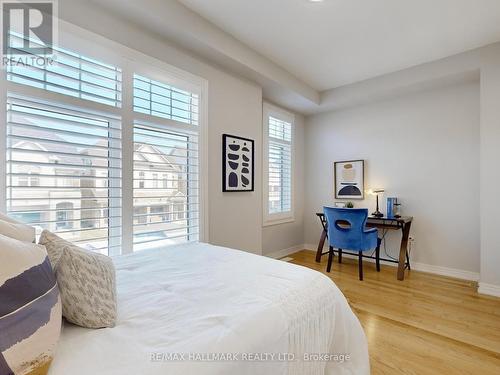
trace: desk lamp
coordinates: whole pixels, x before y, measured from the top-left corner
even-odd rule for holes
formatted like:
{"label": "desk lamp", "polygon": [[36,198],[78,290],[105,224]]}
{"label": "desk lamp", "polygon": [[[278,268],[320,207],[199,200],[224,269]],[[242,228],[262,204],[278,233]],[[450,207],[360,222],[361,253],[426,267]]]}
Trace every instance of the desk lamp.
{"label": "desk lamp", "polygon": [[379,210],[379,194],[384,192],[384,189],[382,188],[377,188],[375,189],[370,189],[368,190],[368,194],[377,196],[376,197],[376,210],[372,214],[373,217],[383,217],[383,212],[382,214]]}

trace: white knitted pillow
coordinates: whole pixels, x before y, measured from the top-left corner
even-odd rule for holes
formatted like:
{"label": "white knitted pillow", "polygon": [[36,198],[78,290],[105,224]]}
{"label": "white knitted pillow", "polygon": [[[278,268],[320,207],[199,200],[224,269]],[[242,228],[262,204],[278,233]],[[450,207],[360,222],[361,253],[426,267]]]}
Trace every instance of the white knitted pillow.
{"label": "white knitted pillow", "polygon": [[43,230],[40,236],[39,240],[39,244],[45,246],[50,260],[51,265],[54,271],[55,271],[60,258],[62,254],[62,249],[64,245],[72,245],[71,243],[65,240],[51,232],[47,230]]}
{"label": "white knitted pillow", "polygon": [[56,270],[56,276],[61,295],[63,316],[70,322],[88,328],[96,328],[113,327],[116,322],[117,314],[115,268],[110,257],[81,249],[74,245],[64,245]]}
{"label": "white knitted pillow", "polygon": [[63,316],[70,322],[86,328],[93,328],[114,327],[117,315],[115,269],[111,257],[85,250],[65,240],[46,230],[44,230],[38,242],[46,247],[52,266],[55,272],[61,295]]}

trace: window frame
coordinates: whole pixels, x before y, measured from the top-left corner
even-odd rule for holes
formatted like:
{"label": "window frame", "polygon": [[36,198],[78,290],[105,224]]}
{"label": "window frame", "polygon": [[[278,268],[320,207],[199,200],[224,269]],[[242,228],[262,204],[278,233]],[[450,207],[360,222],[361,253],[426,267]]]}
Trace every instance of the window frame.
{"label": "window frame", "polygon": [[[263,169],[263,226],[268,226],[294,222],[295,220],[295,201],[294,197],[295,187],[295,140],[296,131],[295,126],[295,118],[294,114],[264,101],[263,106]],[[291,124],[291,134],[290,151],[291,155],[290,176],[291,181],[290,192],[290,211],[275,213],[269,213],[269,126],[269,117],[273,117]]]}
{"label": "window frame", "polygon": [[[58,93],[53,94],[53,92],[38,88],[7,81],[5,108],[7,108],[9,101],[22,106],[31,106],[40,110],[75,116],[84,116],[89,119],[104,121],[108,123],[108,134],[109,145],[108,152],[108,159],[116,163],[117,159],[121,163],[120,159],[110,155],[120,149],[122,141],[121,136],[122,124],[119,114],[104,109],[98,110],[92,107],[94,102],[88,101]],[[118,255],[122,247],[120,230],[124,230],[121,224],[123,215],[121,208],[121,198],[119,193],[123,187],[114,185],[117,178],[116,174],[121,174],[121,164],[108,167],[108,185],[107,189],[110,193],[107,198],[109,204],[105,207],[108,213],[108,255]],[[0,173],[4,173],[7,178],[0,179],[6,183],[9,176],[7,169],[7,130],[8,126],[5,126],[4,140],[0,142],[2,153],[3,163],[0,167]],[[6,213],[7,199],[9,190],[7,186],[5,191],[0,192],[0,197],[4,206],[2,210]],[[83,222],[95,220],[82,218],[80,231],[90,227],[83,226]],[[118,218],[112,214],[116,210],[121,210],[122,216]],[[99,106],[109,107],[105,104],[95,103]],[[3,114],[7,120],[7,109]],[[57,187],[59,179],[54,179]],[[68,98],[76,99],[76,103]],[[33,187],[29,184],[26,188]],[[54,162],[54,168],[58,165]],[[57,176],[56,170],[53,176]]]}
{"label": "window frame", "polygon": [[[155,122],[146,122],[138,120],[138,118],[143,116],[137,116],[134,124],[134,128],[140,128],[167,133],[176,134],[180,136],[186,137],[186,142],[191,142],[190,138],[195,137],[199,141],[199,133],[197,125],[186,124],[186,126],[180,125],[173,126],[168,124],[171,120],[160,117],[155,117]],[[198,203],[189,203],[189,198],[186,207],[196,204],[198,207],[198,216],[192,219],[198,222],[198,231],[195,233],[189,233],[193,227],[188,222],[187,227],[187,237],[196,236],[201,239],[201,199],[199,175],[200,171],[200,153],[198,149],[197,153],[198,157],[196,155],[198,171],[196,175],[198,179],[197,183],[198,187],[192,189],[198,191]],[[172,209],[166,214],[170,216],[169,221],[178,221],[180,216],[176,208],[176,203],[169,203],[168,206]],[[134,244],[140,248],[141,243],[147,243],[150,241],[145,241]],[[192,175],[188,173],[187,176],[187,181],[189,182]],[[162,189],[159,184],[157,189]],[[173,238],[179,238],[184,236],[178,236]],[[143,115],[139,111],[138,115]],[[187,207],[185,211],[190,211]],[[160,178],[156,181],[160,182]],[[134,196],[134,200],[138,197]],[[134,231],[132,235],[136,235]],[[159,231],[151,231],[155,233]],[[134,173],[135,171],[135,164],[134,166]],[[190,195],[188,191],[188,196]]]}
{"label": "window frame", "polygon": [[[72,50],[69,46],[78,46],[75,52],[118,67],[122,70],[122,80],[121,107],[116,107],[17,83],[6,80],[6,70],[0,70],[0,118],[7,118],[7,93],[43,102],[115,116],[121,118],[122,130],[122,220],[121,254],[133,253],[133,242],[132,233],[133,223],[132,218],[134,214],[133,205],[133,125],[137,121],[168,125],[174,127],[182,127],[175,121],[135,112],[133,108],[133,77],[134,73],[165,82],[184,90],[194,92],[199,95],[199,122],[197,127],[199,143],[199,242],[209,242],[208,209],[208,146],[207,142],[208,112],[208,80],[182,70],[163,61],[130,48],[67,22],[59,20],[60,35],[58,46]],[[0,174],[6,175],[6,127],[0,127]],[[6,178],[0,178],[0,211],[6,212]]]}

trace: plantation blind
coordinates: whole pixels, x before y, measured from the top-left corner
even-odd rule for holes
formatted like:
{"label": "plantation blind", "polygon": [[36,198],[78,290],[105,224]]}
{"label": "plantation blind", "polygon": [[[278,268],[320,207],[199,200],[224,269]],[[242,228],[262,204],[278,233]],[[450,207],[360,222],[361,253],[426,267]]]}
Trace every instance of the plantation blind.
{"label": "plantation blind", "polygon": [[134,251],[153,246],[167,245],[191,241],[197,241],[199,237],[199,189],[198,138],[197,134],[169,130],[161,126],[146,125],[138,123],[134,125],[134,187],[133,191],[134,203]]}
{"label": "plantation blind", "polygon": [[[59,47],[53,46],[55,57],[53,63],[44,65],[7,65],[7,80],[59,93],[116,107],[121,107],[122,79],[122,72],[120,68],[96,60],[80,54]],[[12,43],[19,44],[23,39],[17,34],[10,31]],[[15,47],[10,48],[15,51]]]}
{"label": "plantation blind", "polygon": [[199,96],[198,94],[179,89],[172,85],[166,84],[134,73],[134,99],[133,103],[134,107],[134,111],[177,121],[183,123],[194,125],[199,125]]}
{"label": "plantation blind", "polygon": [[38,228],[38,232],[47,229],[70,241],[90,250],[112,254],[119,253],[121,244],[121,127],[119,119],[91,113],[89,111],[66,107],[62,105],[45,104],[39,101],[9,95],[7,103],[7,211],[11,216]]}
{"label": "plantation blind", "polygon": [[268,118],[268,213],[273,214],[290,212],[292,208],[292,124],[283,120],[270,116]]}

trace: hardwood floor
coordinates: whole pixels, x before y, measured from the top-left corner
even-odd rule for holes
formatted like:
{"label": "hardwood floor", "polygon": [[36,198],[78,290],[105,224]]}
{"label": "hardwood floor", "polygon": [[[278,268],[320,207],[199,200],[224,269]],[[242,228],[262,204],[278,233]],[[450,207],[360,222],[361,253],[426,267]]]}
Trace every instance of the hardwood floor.
{"label": "hardwood floor", "polygon": [[347,298],[353,310],[361,321],[368,339],[372,374],[496,374],[500,374],[500,298],[479,295],[476,291],[476,283],[414,271],[406,271],[405,281],[397,281],[396,276],[397,267],[383,266],[378,274],[373,263],[364,262],[364,281],[359,281],[357,264],[355,260],[343,258],[343,263],[339,265],[336,257],[330,274],[326,273],[326,264],[327,256],[323,256],[321,264],[315,262],[313,251],[301,251],[289,256],[294,259],[290,262],[317,270],[331,277]]}

